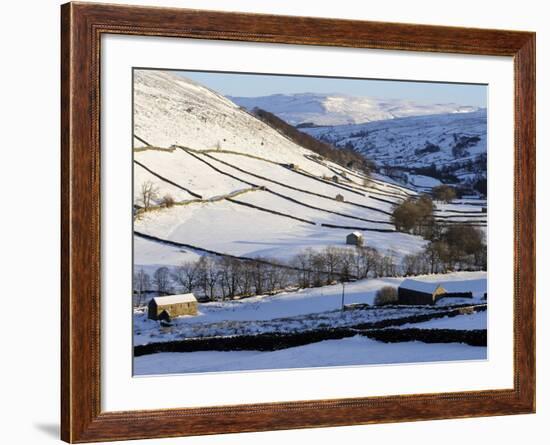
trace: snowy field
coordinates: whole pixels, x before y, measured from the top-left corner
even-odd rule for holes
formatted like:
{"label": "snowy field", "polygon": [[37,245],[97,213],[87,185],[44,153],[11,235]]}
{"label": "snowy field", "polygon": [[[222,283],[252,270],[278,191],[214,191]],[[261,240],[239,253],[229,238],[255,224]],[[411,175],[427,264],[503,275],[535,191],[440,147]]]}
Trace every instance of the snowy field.
{"label": "snowy field", "polygon": [[[374,183],[372,187],[364,187],[355,182],[351,189],[342,184],[333,184],[290,170],[272,162],[229,153],[189,154],[180,148],[173,152],[145,151],[136,153],[137,160],[166,179],[202,196],[203,200],[192,199],[172,208],[144,214],[135,223],[135,231],[165,240],[187,244],[237,256],[265,256],[286,260],[307,248],[321,249],[329,245],[343,246],[349,230],[364,229],[367,246],[376,248],[383,253],[392,252],[398,261],[405,255],[420,252],[427,242],[420,237],[404,233],[386,232],[395,230],[389,219],[393,206],[408,196],[404,190],[380,186]],[[485,223],[486,217],[479,206],[437,204],[436,217],[445,217],[444,221]],[[151,258],[147,251],[136,254],[136,266],[147,266],[148,262],[142,262],[140,258]],[[176,265],[189,259],[185,253],[173,256]],[[338,195],[343,196],[343,202],[333,199]],[[167,264],[155,260],[154,264]],[[231,201],[223,198],[236,193],[230,197]],[[256,221],[251,227],[249,221]],[[199,160],[207,161],[210,166]]]}
{"label": "snowy field", "polygon": [[479,329],[483,330],[487,329],[487,311],[481,311],[470,314],[453,317],[445,317],[417,323],[410,323],[399,326],[402,329],[412,328],[427,329],[447,329],[466,330]]}
{"label": "snowy field", "polygon": [[223,352],[219,351],[203,351],[187,353],[160,353],[134,358],[134,375],[149,375],[169,373],[183,373],[275,369],[365,365],[377,365],[407,363],[436,362],[463,360],[485,360],[487,356],[487,347],[474,347],[458,343],[440,344],[427,344],[419,342],[395,343],[384,343],[359,336],[337,340],[329,340],[303,346],[270,352],[244,351]]}
{"label": "snowy field", "polygon": [[[258,296],[234,301],[199,303],[199,313],[194,316],[184,316],[173,319],[171,327],[161,327],[158,322],[148,319],[146,309],[135,309],[134,314],[134,345],[201,337],[240,335],[248,335],[269,332],[296,332],[323,327],[350,326],[372,321],[400,318],[434,311],[434,308],[416,307],[400,307],[395,309],[347,310],[341,313],[342,285],[318,287],[270,296]],[[447,301],[446,304],[465,303],[469,304],[484,303],[483,296],[486,291],[486,272],[457,272],[452,274],[423,276],[419,279],[440,283],[449,292],[472,292],[474,298],[461,301]],[[372,304],[377,290],[386,285],[399,286],[403,278],[364,279],[347,284],[345,290],[345,302],[347,306],[355,304]],[[473,321],[471,329],[484,329],[482,319],[487,314],[484,312]],[[439,306],[443,307],[443,299]]]}
{"label": "snowy field", "polygon": [[[199,303],[199,315],[180,319],[185,323],[255,320],[266,320],[335,310],[340,308],[342,292],[342,287],[339,283],[335,285],[304,289],[294,292],[281,293],[273,296],[258,296],[232,301]],[[473,292],[474,301],[480,301],[487,290],[486,272],[455,272],[442,275],[427,275],[415,277],[415,279],[439,283],[449,292]],[[351,304],[360,303],[373,304],[376,292],[381,287],[389,285],[397,287],[405,278],[401,277],[391,278],[392,277],[360,280],[355,282],[347,283],[345,287],[345,304]]]}
{"label": "snowy field", "polygon": [[[327,246],[338,246],[345,247],[345,238],[351,229],[331,228],[309,224],[282,216],[259,211],[227,201],[213,203],[182,206],[178,206],[155,213],[151,212],[135,223],[135,231],[167,240],[197,246],[223,253],[241,256],[266,257],[287,260],[307,248],[321,249]],[[382,252],[394,251],[397,261],[407,254],[419,252],[427,242],[420,237],[398,232],[390,233],[368,232],[365,236],[367,245],[378,249]],[[316,222],[330,222],[334,224],[342,223],[342,217],[324,215]],[[178,259],[174,266],[188,259],[185,251]],[[368,223],[358,222],[362,226],[368,227]],[[299,217],[309,217],[301,213]],[[143,265],[136,261],[137,266]]]}
{"label": "snowy field", "polygon": [[[259,296],[236,301],[201,303],[197,316],[184,316],[174,319],[170,327],[161,327],[157,321],[148,320],[146,310],[136,309],[134,313],[134,345],[150,343],[208,337],[221,337],[267,333],[288,333],[327,327],[345,327],[373,321],[390,320],[427,313],[437,313],[442,306],[425,307],[363,308],[354,309],[354,304],[372,304],[377,289],[388,284],[398,286],[403,278],[384,278],[363,280],[347,284],[345,297],[346,311],[341,311],[341,285],[314,288],[270,296]],[[202,351],[186,353],[157,353],[134,358],[134,375],[250,370],[383,364],[462,360],[486,360],[487,348],[454,343],[426,344],[419,342],[385,343],[358,336],[336,340],[328,340],[302,346],[269,352],[251,351]],[[473,299],[466,301],[470,304],[481,304],[485,302],[482,298],[486,290],[486,272],[458,272],[452,274],[422,276],[421,280],[441,283],[448,292],[473,292]],[[399,328],[478,330],[487,328],[487,311],[434,319],[421,322],[395,325]],[[457,305],[457,300],[448,303]]]}

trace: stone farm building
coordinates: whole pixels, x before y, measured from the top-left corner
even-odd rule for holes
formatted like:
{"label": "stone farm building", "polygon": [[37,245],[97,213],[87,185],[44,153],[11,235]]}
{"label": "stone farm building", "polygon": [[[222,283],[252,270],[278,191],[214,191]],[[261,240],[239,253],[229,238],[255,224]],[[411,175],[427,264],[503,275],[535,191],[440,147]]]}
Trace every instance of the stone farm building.
{"label": "stone farm building", "polygon": [[364,238],[362,233],[357,231],[356,231],[347,235],[346,240],[346,244],[351,245],[359,246],[363,246],[364,242]]}
{"label": "stone farm building", "polygon": [[154,320],[165,319],[169,319],[183,315],[196,315],[198,311],[198,305],[197,300],[191,292],[187,294],[172,295],[152,298],[148,305],[148,318]]}
{"label": "stone farm building", "polygon": [[435,304],[435,302],[446,294],[446,290],[438,283],[434,282],[424,282],[411,279],[405,279],[398,288],[398,303],[405,305],[418,305]]}

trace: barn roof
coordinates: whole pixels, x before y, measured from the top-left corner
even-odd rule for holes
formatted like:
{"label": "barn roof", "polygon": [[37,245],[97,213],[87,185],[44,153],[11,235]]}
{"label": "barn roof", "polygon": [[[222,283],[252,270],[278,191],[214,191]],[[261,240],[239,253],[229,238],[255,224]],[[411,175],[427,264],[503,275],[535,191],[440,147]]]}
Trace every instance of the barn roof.
{"label": "barn roof", "polygon": [[182,303],[197,302],[197,300],[193,293],[186,293],[188,294],[168,295],[170,296],[157,297],[153,298],[155,302],[158,306],[174,304]]}
{"label": "barn roof", "polygon": [[425,282],[412,279],[405,279],[399,287],[401,288],[415,291],[420,292],[433,294],[433,293],[438,287],[442,287],[440,283],[436,282]]}
{"label": "barn roof", "polygon": [[352,235],[353,235],[360,238],[361,237],[363,237],[363,234],[362,233],[358,231],[353,231],[355,232],[352,232],[347,236]]}

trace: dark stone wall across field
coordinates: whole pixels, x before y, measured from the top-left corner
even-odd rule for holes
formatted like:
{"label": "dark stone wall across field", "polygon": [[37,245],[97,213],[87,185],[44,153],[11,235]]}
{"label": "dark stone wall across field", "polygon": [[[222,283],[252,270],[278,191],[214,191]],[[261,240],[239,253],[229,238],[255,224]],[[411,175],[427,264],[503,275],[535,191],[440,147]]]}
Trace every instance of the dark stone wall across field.
{"label": "dark stone wall across field", "polygon": [[272,351],[305,345],[326,340],[335,340],[358,335],[369,337],[375,340],[390,343],[416,341],[421,341],[427,343],[463,343],[473,346],[487,346],[487,330],[420,329],[416,328],[406,329],[397,329],[393,328],[360,330],[351,328],[336,328],[334,329],[322,329],[303,332],[282,334],[274,333],[228,337],[220,337],[200,338],[147,344],[134,346],[134,357],[160,352],[228,351],[248,350],[263,351]]}

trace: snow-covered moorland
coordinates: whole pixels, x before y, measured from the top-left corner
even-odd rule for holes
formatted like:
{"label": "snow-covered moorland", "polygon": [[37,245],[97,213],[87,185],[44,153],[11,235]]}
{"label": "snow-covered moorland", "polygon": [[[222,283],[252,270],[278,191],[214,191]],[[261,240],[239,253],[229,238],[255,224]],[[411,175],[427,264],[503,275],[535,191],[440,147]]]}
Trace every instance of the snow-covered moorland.
{"label": "snow-covered moorland", "polygon": [[[418,115],[374,122],[365,122],[346,125],[322,126],[300,129],[304,132],[316,138],[338,146],[351,148],[360,152],[372,159],[380,167],[398,169],[401,176],[400,181],[419,191],[429,191],[431,187],[440,184],[438,176],[442,177],[446,174],[446,179],[460,185],[471,184],[481,178],[486,178],[487,172],[486,162],[487,148],[487,116],[486,109],[468,112],[428,115]],[[433,176],[424,176],[428,172]],[[433,169],[430,173],[427,168]]]}
{"label": "snow-covered moorland", "polygon": [[427,104],[406,100],[392,100],[352,96],[341,94],[325,94],[303,93],[301,94],[277,94],[259,97],[229,97],[232,101],[249,109],[257,107],[278,115],[283,119],[293,125],[304,124],[311,124],[322,126],[353,124],[395,119],[401,117],[450,113],[464,113],[476,111],[477,107],[462,106],[454,103],[436,104]]}

